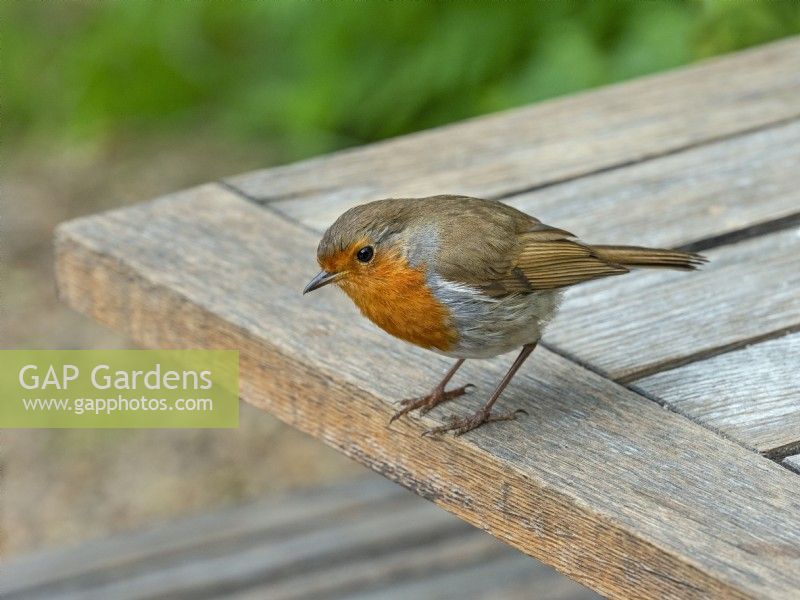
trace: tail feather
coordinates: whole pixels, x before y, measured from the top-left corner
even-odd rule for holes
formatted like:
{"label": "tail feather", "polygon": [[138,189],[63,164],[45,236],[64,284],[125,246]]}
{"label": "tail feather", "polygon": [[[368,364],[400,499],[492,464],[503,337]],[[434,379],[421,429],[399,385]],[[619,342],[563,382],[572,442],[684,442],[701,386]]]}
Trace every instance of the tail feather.
{"label": "tail feather", "polygon": [[596,256],[604,261],[628,267],[656,267],[689,270],[695,270],[708,260],[703,256],[698,254],[673,250],[628,246],[611,246],[599,245],[591,247]]}

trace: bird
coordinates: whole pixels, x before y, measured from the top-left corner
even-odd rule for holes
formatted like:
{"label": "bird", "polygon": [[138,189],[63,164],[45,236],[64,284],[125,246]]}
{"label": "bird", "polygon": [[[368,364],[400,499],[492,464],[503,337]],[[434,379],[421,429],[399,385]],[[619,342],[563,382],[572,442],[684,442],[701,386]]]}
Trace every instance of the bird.
{"label": "bird", "polygon": [[649,267],[695,270],[707,260],[702,255],[676,250],[614,245],[588,245],[566,230],[550,226],[534,217],[500,201],[457,195],[440,195],[421,198],[387,198],[356,206],[341,214],[324,233],[317,248],[317,261],[322,270],[303,289],[304,294],[335,283],[369,320],[394,337],[457,360],[428,395],[402,400],[390,423],[416,409],[425,414],[439,404],[467,393],[471,384],[447,390],[447,385],[466,359],[487,359],[519,349],[519,354],[488,400],[473,415],[448,417],[443,425],[424,431],[423,436],[451,432],[458,436],[490,422],[512,420],[525,411],[493,412],[495,402],[540,341],[544,330],[556,315],[565,288],[594,279],[625,274],[634,268]]}

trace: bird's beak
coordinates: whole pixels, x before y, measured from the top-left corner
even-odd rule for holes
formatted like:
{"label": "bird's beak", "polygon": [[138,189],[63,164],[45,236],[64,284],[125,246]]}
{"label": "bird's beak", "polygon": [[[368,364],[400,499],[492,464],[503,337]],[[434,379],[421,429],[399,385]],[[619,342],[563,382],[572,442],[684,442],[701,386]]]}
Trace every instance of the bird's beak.
{"label": "bird's beak", "polygon": [[303,290],[303,294],[313,291],[335,281],[342,273],[321,271],[307,284]]}

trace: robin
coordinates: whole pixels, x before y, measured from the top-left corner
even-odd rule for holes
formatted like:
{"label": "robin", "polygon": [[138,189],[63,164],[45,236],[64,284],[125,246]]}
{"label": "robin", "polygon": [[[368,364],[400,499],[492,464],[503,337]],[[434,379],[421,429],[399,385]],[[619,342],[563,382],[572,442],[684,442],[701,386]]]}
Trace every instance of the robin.
{"label": "robin", "polygon": [[632,267],[659,267],[693,270],[706,261],[702,256],[681,251],[628,246],[588,245],[576,239],[572,233],[546,225],[533,217],[501,202],[462,196],[444,195],[421,198],[379,200],[355,207],[343,213],[323,235],[316,256],[322,269],[303,290],[304,294],[335,282],[369,319],[390,334],[411,343],[458,360],[428,395],[402,401],[401,407],[389,423],[415,409],[425,413],[442,402],[461,396],[471,385],[446,390],[446,386],[466,359],[490,358],[520,348],[519,355],[482,408],[467,417],[451,416],[445,425],[424,432],[431,435],[452,431],[458,436],[487,422],[514,419],[518,411],[496,414],[492,412],[493,405],[540,340],[542,333],[557,311],[564,288],[597,278],[628,273]]}

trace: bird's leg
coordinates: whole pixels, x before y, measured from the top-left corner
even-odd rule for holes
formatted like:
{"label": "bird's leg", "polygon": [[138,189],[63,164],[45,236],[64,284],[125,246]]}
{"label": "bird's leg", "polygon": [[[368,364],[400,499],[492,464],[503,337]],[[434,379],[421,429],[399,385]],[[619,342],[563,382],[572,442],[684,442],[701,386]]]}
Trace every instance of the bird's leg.
{"label": "bird's leg", "polygon": [[430,394],[421,397],[408,399],[401,401],[402,409],[395,413],[389,421],[390,424],[400,417],[415,409],[420,408],[422,414],[426,413],[442,402],[458,397],[466,393],[467,389],[474,386],[469,384],[447,391],[446,386],[464,362],[464,359],[459,359],[447,373]]}
{"label": "bird's leg", "polygon": [[516,419],[517,413],[525,411],[520,409],[513,411],[496,415],[491,414],[492,407],[521,366],[536,347],[536,343],[524,345],[522,350],[485,405],[468,417],[461,417],[451,416],[447,424],[426,431],[422,435],[432,435],[452,431],[457,436],[472,430],[487,422],[510,420]]}

